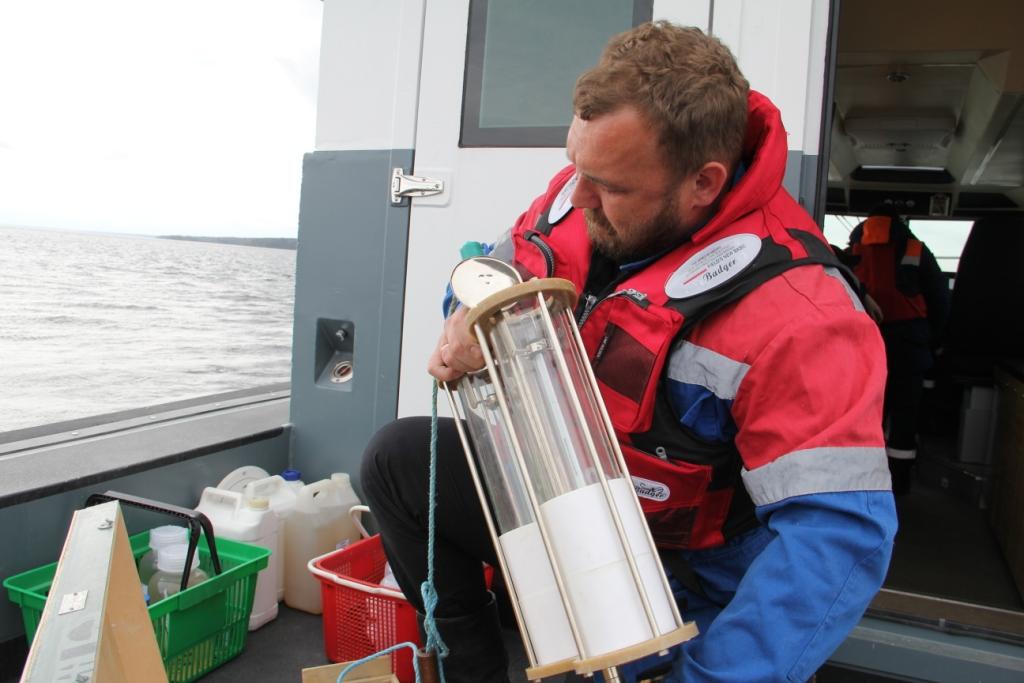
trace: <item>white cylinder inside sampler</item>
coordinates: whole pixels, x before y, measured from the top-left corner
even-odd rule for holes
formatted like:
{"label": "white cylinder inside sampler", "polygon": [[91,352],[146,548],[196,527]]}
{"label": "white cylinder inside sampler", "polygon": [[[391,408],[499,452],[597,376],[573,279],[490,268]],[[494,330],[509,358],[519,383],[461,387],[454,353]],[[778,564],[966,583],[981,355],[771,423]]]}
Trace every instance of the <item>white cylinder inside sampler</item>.
{"label": "white cylinder inside sampler", "polygon": [[509,577],[514,586],[525,625],[538,665],[542,666],[563,660],[578,657],[576,646],[537,523],[531,523],[506,532],[499,537],[502,552],[506,560]]}
{"label": "white cylinder inside sampler", "polygon": [[542,511],[569,594],[571,604],[588,654],[606,653],[642,642],[677,628],[670,601],[663,587],[658,558],[650,552],[642,521],[631,498],[631,483],[623,477],[608,482],[659,630],[653,635],[600,484],[594,484],[551,499],[542,506]]}
{"label": "white cylinder inside sampler", "polygon": [[[594,484],[548,500],[541,508],[569,594],[569,599],[588,655],[594,656],[637,644],[653,637],[600,484]],[[545,665],[578,655],[537,525],[533,523],[505,532],[499,539],[539,665]],[[662,587],[658,559],[650,552],[640,518],[630,498],[629,481],[619,478],[607,482],[617,507],[661,635],[677,628],[669,600]]]}

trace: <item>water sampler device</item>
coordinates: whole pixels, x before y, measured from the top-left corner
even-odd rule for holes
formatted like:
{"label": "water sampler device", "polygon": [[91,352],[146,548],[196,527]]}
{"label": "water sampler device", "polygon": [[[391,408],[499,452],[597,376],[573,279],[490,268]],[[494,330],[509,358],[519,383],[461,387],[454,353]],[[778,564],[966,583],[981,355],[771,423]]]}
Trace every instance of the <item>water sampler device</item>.
{"label": "water sampler device", "polygon": [[453,293],[469,310],[467,322],[479,341],[486,366],[445,386],[471,473],[497,553],[530,664],[525,675],[534,681],[572,670],[587,677],[600,670],[607,681],[619,681],[617,666],[667,649],[697,635],[696,625],[681,618],[660,562],[572,314],[577,297],[573,284],[560,278],[523,280],[513,267],[496,259],[478,256],[459,263],[451,277]]}

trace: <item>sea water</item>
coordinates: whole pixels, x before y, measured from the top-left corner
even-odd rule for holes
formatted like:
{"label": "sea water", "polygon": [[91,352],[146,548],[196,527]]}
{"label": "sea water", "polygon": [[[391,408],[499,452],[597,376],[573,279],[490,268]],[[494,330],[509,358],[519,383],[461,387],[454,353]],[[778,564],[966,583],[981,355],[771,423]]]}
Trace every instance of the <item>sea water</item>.
{"label": "sea water", "polygon": [[296,251],[125,235],[0,227],[0,432],[289,381]]}

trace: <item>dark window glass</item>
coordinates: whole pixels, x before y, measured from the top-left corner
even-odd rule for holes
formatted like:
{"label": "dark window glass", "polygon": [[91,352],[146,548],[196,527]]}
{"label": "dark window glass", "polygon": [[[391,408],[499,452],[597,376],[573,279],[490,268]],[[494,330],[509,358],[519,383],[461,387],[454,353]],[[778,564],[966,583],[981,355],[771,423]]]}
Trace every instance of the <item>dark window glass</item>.
{"label": "dark window glass", "polygon": [[461,142],[461,146],[563,147],[572,114],[572,89],[579,74],[594,65],[609,37],[652,18],[652,0],[471,0]]}

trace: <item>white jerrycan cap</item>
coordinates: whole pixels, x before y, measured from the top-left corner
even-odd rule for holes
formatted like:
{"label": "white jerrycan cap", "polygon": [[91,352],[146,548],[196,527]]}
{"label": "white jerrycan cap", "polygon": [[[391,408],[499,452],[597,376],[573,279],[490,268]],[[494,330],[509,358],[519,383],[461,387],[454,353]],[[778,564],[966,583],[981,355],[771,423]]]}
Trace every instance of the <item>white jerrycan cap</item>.
{"label": "white jerrycan cap", "polygon": [[[185,561],[188,548],[187,544],[174,544],[161,549],[157,557],[157,567],[159,571],[175,573],[183,573],[185,566]],[[199,564],[199,553],[197,548],[192,560],[190,571],[196,569]]]}
{"label": "white jerrycan cap", "polygon": [[163,548],[171,545],[178,544],[187,543],[188,537],[188,528],[172,525],[166,525],[151,529],[149,533],[149,546],[153,549]]}

